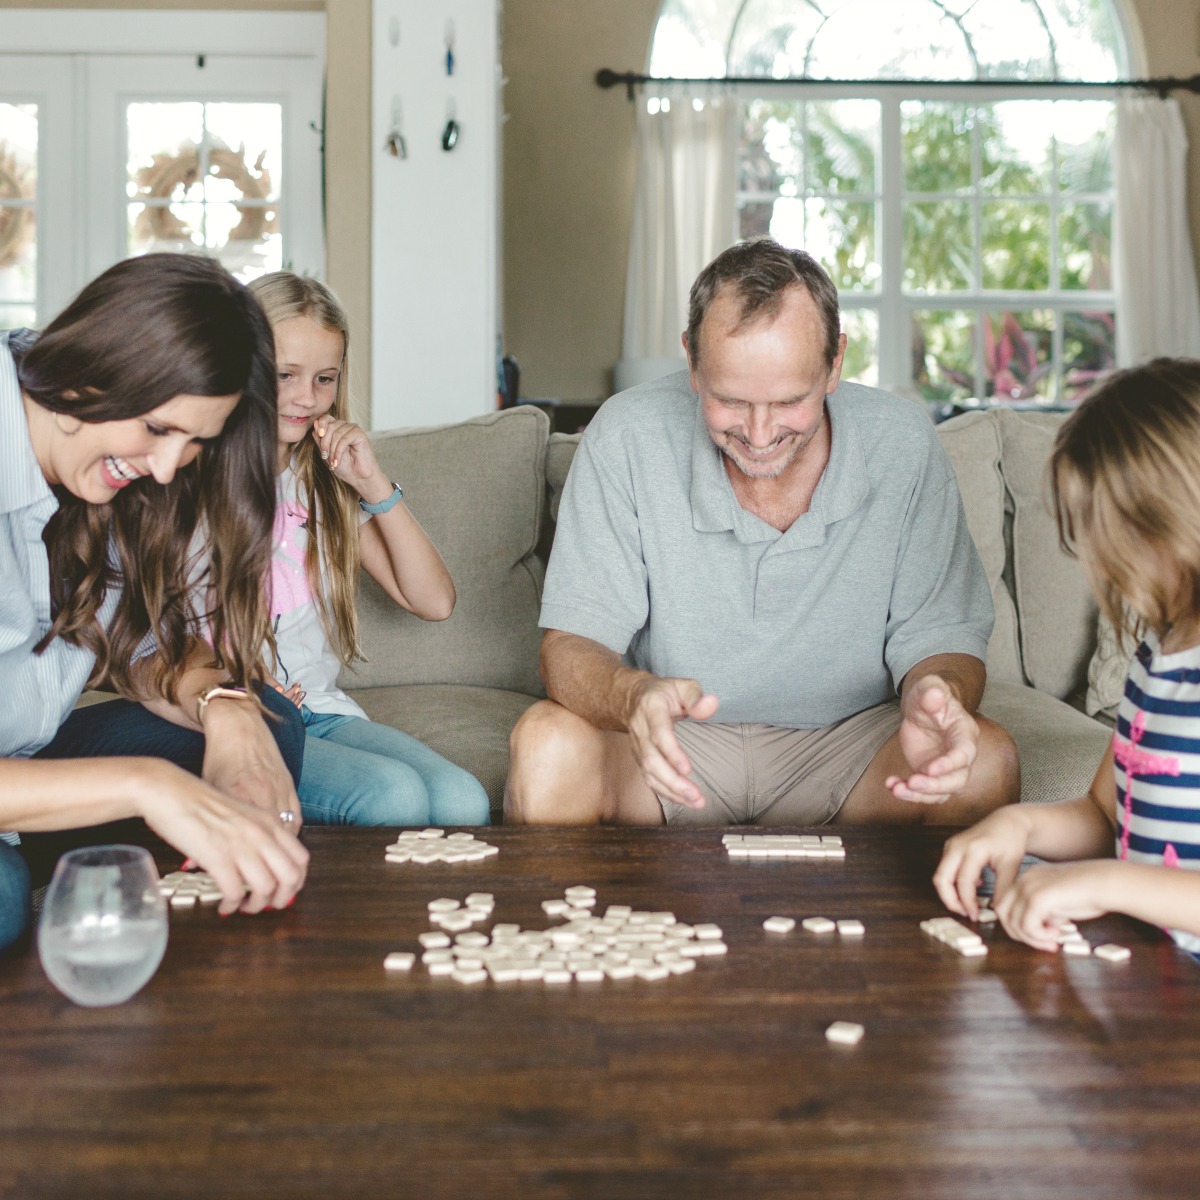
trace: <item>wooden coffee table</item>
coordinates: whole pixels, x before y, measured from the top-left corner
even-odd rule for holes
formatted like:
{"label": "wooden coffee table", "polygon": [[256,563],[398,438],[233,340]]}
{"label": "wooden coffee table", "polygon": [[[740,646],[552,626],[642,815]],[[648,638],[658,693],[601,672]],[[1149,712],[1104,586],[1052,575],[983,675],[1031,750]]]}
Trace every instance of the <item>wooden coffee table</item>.
{"label": "wooden coffee table", "polygon": [[[0,1197],[35,1197],[478,1198],[802,1197],[1196,1197],[1200,1184],[1200,967],[1153,929],[1114,917],[1084,926],[1088,939],[1129,945],[1133,960],[1121,965],[1042,954],[988,931],[989,957],[966,960],[920,933],[918,921],[942,912],[929,881],[946,831],[848,830],[845,862],[729,860],[718,833],[494,829],[486,834],[502,853],[481,863],[397,867],[382,860],[391,830],[306,830],[313,856],[308,886],[287,912],[222,919],[211,909],[172,913],[168,952],[155,979],[127,1004],[106,1010],[77,1008],[51,988],[32,949],[0,963]],[[622,903],[722,925],[730,952],[662,982],[461,985],[416,968],[407,976],[383,971],[387,951],[416,948],[430,898],[493,891],[496,920],[545,928],[540,902],[577,883],[596,887],[600,906]],[[864,938],[765,933],[760,922],[772,914],[861,918]],[[856,1048],[828,1044],[823,1030],[837,1018],[863,1023],[867,1036]],[[180,858],[155,842],[161,871],[177,869]]]}

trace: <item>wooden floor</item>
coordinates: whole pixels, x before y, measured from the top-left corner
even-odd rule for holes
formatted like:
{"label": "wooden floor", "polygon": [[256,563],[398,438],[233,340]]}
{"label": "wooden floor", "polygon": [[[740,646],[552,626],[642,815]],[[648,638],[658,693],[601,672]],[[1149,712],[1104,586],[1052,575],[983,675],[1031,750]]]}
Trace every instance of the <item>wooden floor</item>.
{"label": "wooden floor", "polygon": [[[50,987],[32,950],[0,963],[0,1196],[16,1198],[370,1198],[917,1197],[923,1200],[1197,1197],[1200,1188],[1200,967],[1154,930],[1114,917],[1083,927],[1090,941],[1115,940],[1134,949],[1124,966],[1041,954],[988,930],[989,957],[966,960],[920,933],[918,921],[942,913],[929,882],[945,832],[845,830],[846,862],[729,860],[716,832],[490,830],[502,853],[479,864],[385,865],[386,830],[309,830],[311,880],[294,906],[283,913],[221,919],[210,909],[173,913],[168,952],[155,979],[128,1004],[109,1009],[76,1008]],[[597,887],[600,907],[624,903],[723,926],[730,952],[659,983],[460,985],[424,972],[384,973],[386,952],[417,947],[429,898],[494,892],[495,920],[547,927],[540,903],[576,883]],[[865,938],[765,934],[760,923],[771,915],[860,917]],[[867,1037],[854,1048],[829,1045],[822,1031],[837,1018],[863,1023]],[[160,871],[180,865],[161,845]]]}

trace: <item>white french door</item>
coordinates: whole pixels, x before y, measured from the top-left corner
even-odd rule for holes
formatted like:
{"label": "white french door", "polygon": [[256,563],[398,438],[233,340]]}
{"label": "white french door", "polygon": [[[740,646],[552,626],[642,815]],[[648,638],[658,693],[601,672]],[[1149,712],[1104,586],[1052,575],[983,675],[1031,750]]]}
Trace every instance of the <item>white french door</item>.
{"label": "white french door", "polygon": [[126,10],[57,13],[10,10],[0,28],[0,328],[45,323],[91,278],[125,257],[164,250],[210,254],[244,280],[281,267],[324,276],[321,161],[323,26],[298,14],[149,13]]}

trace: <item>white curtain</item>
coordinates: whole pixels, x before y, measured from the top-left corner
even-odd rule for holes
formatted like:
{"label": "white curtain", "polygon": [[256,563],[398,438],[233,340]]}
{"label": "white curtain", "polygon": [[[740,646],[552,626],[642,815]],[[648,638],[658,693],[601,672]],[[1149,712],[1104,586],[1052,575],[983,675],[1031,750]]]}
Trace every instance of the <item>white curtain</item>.
{"label": "white curtain", "polygon": [[1117,130],[1115,152],[1116,209],[1114,239],[1114,279],[1117,299],[1116,328],[1118,365],[1131,367],[1159,355],[1200,357],[1200,299],[1188,222],[1186,162],[1187,138],[1177,101],[1167,98],[1124,96],[1117,101]]}
{"label": "white curtain", "polygon": [[735,240],[734,209],[737,103],[730,95],[695,96],[681,89],[661,96],[659,111],[649,112],[646,97],[638,97],[636,136],[636,190],[628,264],[621,364],[617,366],[617,387],[682,366],[681,335],[687,323],[687,298],[692,283],[704,265]]}

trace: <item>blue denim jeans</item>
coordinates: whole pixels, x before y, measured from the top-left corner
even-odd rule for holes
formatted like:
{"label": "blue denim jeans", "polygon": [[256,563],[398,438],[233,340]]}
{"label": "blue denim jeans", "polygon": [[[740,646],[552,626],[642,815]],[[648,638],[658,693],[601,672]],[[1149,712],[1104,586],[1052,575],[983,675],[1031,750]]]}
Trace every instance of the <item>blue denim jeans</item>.
{"label": "blue denim jeans", "polygon": [[31,889],[29,869],[19,850],[0,840],[0,955],[19,938],[29,924],[31,904]]}
{"label": "blue denim jeans", "polygon": [[304,820],[315,825],[486,825],[490,819],[487,793],[476,778],[406,733],[356,716],[313,713],[306,707],[302,708],[307,734],[299,792]]}
{"label": "blue denim jeans", "polygon": [[[40,759],[68,759],[111,756],[155,757],[165,759],[196,775],[201,775],[205,743],[204,734],[174,725],[131,700],[117,699],[72,710],[50,743],[32,757]],[[128,841],[131,836],[144,836],[145,826],[141,820],[129,819],[78,829],[21,835],[21,851],[32,872],[34,888],[48,882],[59,855],[75,847]],[[259,693],[264,707],[281,719],[267,721],[293,782],[300,780],[305,742],[304,726],[295,705],[268,687]]]}

